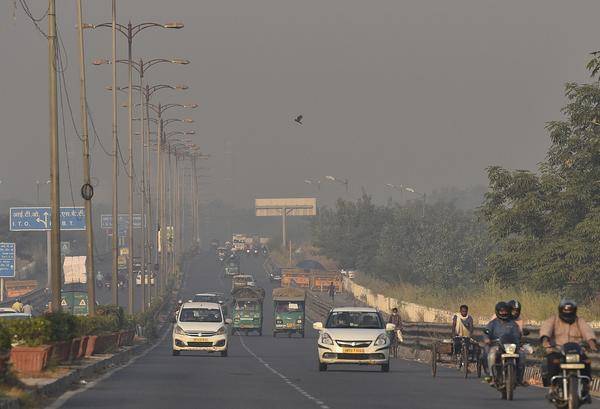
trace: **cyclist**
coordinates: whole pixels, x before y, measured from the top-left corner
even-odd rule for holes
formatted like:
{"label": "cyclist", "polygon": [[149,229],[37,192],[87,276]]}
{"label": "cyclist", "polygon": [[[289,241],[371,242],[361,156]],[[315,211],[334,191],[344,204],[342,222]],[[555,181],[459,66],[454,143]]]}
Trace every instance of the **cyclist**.
{"label": "cyclist", "polygon": [[460,351],[461,347],[461,338],[470,338],[472,335],[474,327],[473,320],[472,316],[468,313],[469,309],[468,306],[463,304],[459,309],[459,313],[454,314],[452,321],[452,335],[454,346],[455,355]]}

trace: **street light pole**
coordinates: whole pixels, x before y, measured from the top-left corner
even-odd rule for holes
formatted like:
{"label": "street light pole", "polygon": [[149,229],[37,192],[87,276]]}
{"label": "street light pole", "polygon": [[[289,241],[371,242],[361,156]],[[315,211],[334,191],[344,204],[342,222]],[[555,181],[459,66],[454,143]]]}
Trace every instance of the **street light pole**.
{"label": "street light pole", "polygon": [[[84,45],[83,28],[82,5],[82,0],[77,0],[78,12],[79,51],[80,57],[80,107],[82,127],[83,151],[83,185],[91,188],[90,165],[89,140],[87,110]],[[92,207],[91,197],[83,197],[84,201],[86,220],[87,255],[86,259],[87,279],[88,307],[88,312],[92,317],[95,313],[95,291],[94,268],[94,253],[93,230]]]}
{"label": "street light pole", "polygon": [[112,125],[113,147],[112,151],[113,157],[113,186],[112,221],[112,275],[111,277],[112,303],[118,307],[118,263],[119,251],[118,234],[119,230],[118,225],[118,148],[117,125],[117,84],[116,63],[117,59],[116,54],[116,39],[117,35],[116,16],[116,0],[112,0],[112,104],[113,112]]}
{"label": "street light pole", "polygon": [[127,28],[128,52],[128,119],[129,153],[128,163],[129,171],[128,214],[129,218],[128,233],[128,261],[129,293],[128,312],[132,315],[135,310],[135,291],[133,271],[134,242],[133,237],[133,188],[133,174],[134,170],[133,161],[133,124],[132,120],[133,100],[133,94],[132,71],[133,67],[132,54],[132,41],[133,41],[131,20],[129,22]]}
{"label": "street light pole", "polygon": [[51,191],[51,238],[50,242],[51,250],[51,265],[49,266],[51,274],[51,287],[52,297],[51,307],[52,311],[57,312],[61,310],[61,264],[60,241],[60,196],[59,173],[59,150],[58,127],[57,92],[57,47],[56,24],[56,13],[55,0],[49,0],[48,11],[48,36],[49,58],[49,94],[50,116],[50,169]]}

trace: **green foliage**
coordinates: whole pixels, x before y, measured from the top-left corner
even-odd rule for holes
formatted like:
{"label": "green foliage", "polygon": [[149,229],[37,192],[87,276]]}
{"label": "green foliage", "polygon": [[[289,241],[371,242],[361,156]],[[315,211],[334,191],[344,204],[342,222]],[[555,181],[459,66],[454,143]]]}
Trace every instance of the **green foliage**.
{"label": "green foliage", "polygon": [[118,329],[124,328],[125,322],[126,322],[125,315],[123,308],[119,306],[111,305],[101,305],[96,308],[96,314],[99,316],[104,316],[113,317],[116,323]]}
{"label": "green foliage", "polygon": [[49,320],[44,317],[37,317],[29,319],[20,319],[6,320],[4,323],[10,333],[13,334],[13,343],[20,345],[33,347],[51,343],[52,337],[52,327]]}
{"label": "green foliage", "polygon": [[77,329],[78,335],[97,335],[115,332],[120,329],[117,318],[112,315],[97,315],[92,317],[84,316],[77,317],[78,322]]}
{"label": "green foliage", "polygon": [[12,337],[10,332],[8,326],[3,323],[0,323],[0,353],[10,350],[12,345]]}
{"label": "green foliage", "polygon": [[472,211],[457,209],[452,203],[440,202],[427,206],[424,218],[422,202],[410,203],[405,206],[389,204],[385,206],[374,206],[368,196],[364,196],[355,203],[339,200],[335,209],[322,209],[318,220],[313,225],[313,242],[325,256],[339,261],[343,268],[358,269],[376,277],[392,282],[401,282],[431,286],[435,288],[466,287],[483,276],[485,258],[492,248],[485,224],[480,221]]}
{"label": "green foliage", "polygon": [[64,312],[55,312],[46,314],[43,318],[47,320],[50,326],[51,336],[51,341],[54,342],[68,341],[77,336],[77,318],[71,314]]}
{"label": "green foliage", "polygon": [[158,321],[157,317],[162,307],[164,302],[164,298],[161,297],[153,299],[148,309],[143,313],[141,313],[136,316],[135,323],[139,324],[142,328],[144,336],[150,339],[158,337]]}
{"label": "green foliage", "polygon": [[[488,168],[490,188],[481,211],[490,226],[490,232],[497,244],[497,249],[489,260],[490,272],[500,279],[516,280],[534,289],[546,291],[560,291],[564,294],[568,288],[578,287],[577,295],[585,298],[590,297],[600,290],[600,251],[597,244],[600,234],[600,86],[595,82],[591,84],[567,84],[565,93],[569,103],[563,108],[564,120],[551,122],[547,126],[551,141],[546,160],[540,165],[539,174],[526,171],[510,171],[496,166]],[[600,67],[600,55],[596,54],[588,66],[593,77],[598,75]]]}

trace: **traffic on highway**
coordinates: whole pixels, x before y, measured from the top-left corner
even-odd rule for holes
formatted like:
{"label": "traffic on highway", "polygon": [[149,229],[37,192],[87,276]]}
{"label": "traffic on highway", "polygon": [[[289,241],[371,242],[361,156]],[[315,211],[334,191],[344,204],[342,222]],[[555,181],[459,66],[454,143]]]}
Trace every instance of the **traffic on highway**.
{"label": "traffic on highway", "polygon": [[12,0],[0,5],[0,332],[0,409],[74,408],[375,409],[600,408],[600,46],[597,41],[600,2],[455,0],[303,0],[154,1],[128,0]]}

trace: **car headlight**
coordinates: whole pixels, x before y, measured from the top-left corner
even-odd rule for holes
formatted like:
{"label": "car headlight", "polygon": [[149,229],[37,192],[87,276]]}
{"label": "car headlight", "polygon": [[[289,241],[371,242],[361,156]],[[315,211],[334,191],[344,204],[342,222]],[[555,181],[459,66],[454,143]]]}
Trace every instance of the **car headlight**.
{"label": "car headlight", "polygon": [[503,346],[506,353],[509,354],[515,354],[517,346],[516,344],[504,344]]}
{"label": "car headlight", "polygon": [[185,331],[178,325],[176,325],[175,328],[175,334],[181,335],[185,335]]}
{"label": "car headlight", "polygon": [[566,359],[566,363],[576,363],[580,362],[580,355],[578,354],[566,354],[565,361]]}
{"label": "car headlight", "polygon": [[380,334],[377,338],[374,343],[375,346],[379,346],[387,344],[388,338],[386,334]]}
{"label": "car headlight", "polygon": [[297,322],[297,324],[302,324],[302,319],[299,319],[295,322]]}
{"label": "car headlight", "polygon": [[333,340],[329,334],[327,333],[323,333],[321,336],[321,343],[323,344],[330,345],[334,345]]}
{"label": "car headlight", "polygon": [[223,326],[221,327],[217,330],[216,335],[221,335],[225,334],[225,327]]}

